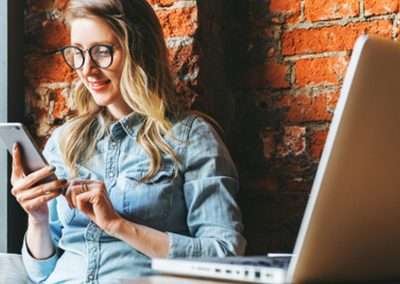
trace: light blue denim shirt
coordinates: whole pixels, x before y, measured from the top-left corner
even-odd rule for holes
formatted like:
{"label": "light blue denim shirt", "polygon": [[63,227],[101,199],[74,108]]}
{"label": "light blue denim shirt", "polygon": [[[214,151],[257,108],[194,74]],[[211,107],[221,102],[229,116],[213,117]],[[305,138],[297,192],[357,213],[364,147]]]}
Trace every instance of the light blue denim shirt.
{"label": "light blue denim shirt", "polygon": [[[174,179],[174,163],[170,157],[164,155],[162,169],[148,182],[139,182],[149,168],[149,158],[136,139],[137,133],[142,123],[139,115],[132,114],[111,125],[109,135],[97,140],[95,153],[87,163],[78,165],[80,179],[104,180],[113,208],[123,217],[135,223],[142,224],[167,233],[169,237],[169,258],[189,257],[243,255],[246,241],[241,234],[243,228],[240,211],[234,197],[238,190],[238,176],[230,155],[216,132],[203,118],[191,115],[173,125],[174,138],[167,136],[166,140],[176,153],[181,162],[177,177]],[[48,203],[51,235],[58,253],[46,260],[38,260],[31,257],[24,242],[22,250],[23,260],[29,276],[35,283],[118,283],[117,280],[134,278],[152,273],[150,266],[150,258],[126,243],[108,235],[77,209],[69,209],[64,196],[60,196]],[[61,179],[68,179],[69,174],[61,158],[59,147],[60,134],[65,125],[54,131],[47,143],[43,152],[48,162],[56,167],[56,175]]]}

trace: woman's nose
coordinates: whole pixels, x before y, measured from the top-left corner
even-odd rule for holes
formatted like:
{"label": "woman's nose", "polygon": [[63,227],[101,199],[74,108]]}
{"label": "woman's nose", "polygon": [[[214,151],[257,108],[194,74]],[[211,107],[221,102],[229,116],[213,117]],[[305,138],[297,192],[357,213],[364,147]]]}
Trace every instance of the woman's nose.
{"label": "woman's nose", "polygon": [[91,73],[92,72],[97,70],[97,66],[96,65],[93,61],[91,57],[89,55],[87,51],[84,56],[85,56],[84,63],[82,67],[81,68],[82,74],[87,75]]}

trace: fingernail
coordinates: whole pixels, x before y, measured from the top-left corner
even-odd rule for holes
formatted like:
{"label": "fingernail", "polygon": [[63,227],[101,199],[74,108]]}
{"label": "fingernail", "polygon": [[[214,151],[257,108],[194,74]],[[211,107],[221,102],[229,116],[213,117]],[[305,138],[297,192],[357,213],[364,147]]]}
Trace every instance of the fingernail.
{"label": "fingernail", "polygon": [[17,147],[17,143],[14,143],[13,146],[13,152],[15,152]]}

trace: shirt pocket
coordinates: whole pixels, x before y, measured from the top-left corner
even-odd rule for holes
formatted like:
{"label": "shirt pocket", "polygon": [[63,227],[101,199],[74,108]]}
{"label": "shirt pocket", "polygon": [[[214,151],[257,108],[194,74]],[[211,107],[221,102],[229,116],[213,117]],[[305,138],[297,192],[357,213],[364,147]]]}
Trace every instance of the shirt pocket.
{"label": "shirt pocket", "polygon": [[144,171],[140,171],[130,172],[123,176],[122,187],[122,211],[125,218],[141,224],[150,226],[156,228],[160,228],[165,227],[166,220],[172,208],[173,194],[174,168],[172,166],[162,168],[155,176],[148,181],[141,181],[141,178],[147,173]]}
{"label": "shirt pocket", "polygon": [[77,165],[78,173],[78,177],[77,175],[76,179],[81,180],[102,180],[102,178],[100,174],[94,171],[96,170],[95,168],[91,169],[85,166],[81,165]]}

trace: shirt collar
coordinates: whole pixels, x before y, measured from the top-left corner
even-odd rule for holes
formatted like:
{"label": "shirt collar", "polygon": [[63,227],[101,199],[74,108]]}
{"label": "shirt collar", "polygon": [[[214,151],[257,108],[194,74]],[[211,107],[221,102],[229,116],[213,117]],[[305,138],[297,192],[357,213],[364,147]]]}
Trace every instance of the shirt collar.
{"label": "shirt collar", "polygon": [[133,112],[113,123],[109,126],[109,134],[115,139],[119,139],[125,136],[126,135],[128,135],[133,138],[136,138],[137,132],[142,124],[144,120],[144,116],[135,112]]}

